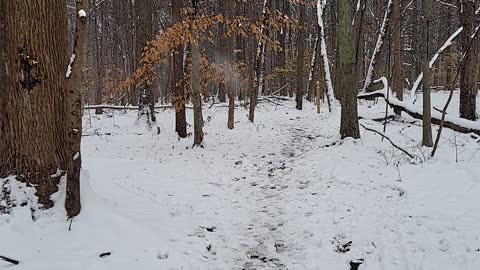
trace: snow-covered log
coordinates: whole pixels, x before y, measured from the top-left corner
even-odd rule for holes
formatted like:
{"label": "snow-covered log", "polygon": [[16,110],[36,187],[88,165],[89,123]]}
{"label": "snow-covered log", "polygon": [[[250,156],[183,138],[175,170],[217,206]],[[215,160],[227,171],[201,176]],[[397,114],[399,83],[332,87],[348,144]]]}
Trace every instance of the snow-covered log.
{"label": "snow-covered log", "polygon": [[334,91],[331,76],[330,67],[330,63],[328,57],[326,44],[325,37],[325,32],[323,20],[323,13],[326,6],[326,0],[317,0],[317,12],[318,24],[320,28],[320,40],[321,38],[320,47],[321,53],[323,60],[324,69],[326,86],[327,86],[327,97],[330,109],[331,112],[335,110],[334,101]]}
{"label": "snow-covered log", "polygon": [[[362,93],[358,95],[358,99],[368,99],[381,98],[385,99],[388,104],[393,108],[399,111],[405,112],[412,117],[416,119],[423,120],[423,109],[420,107],[416,107],[412,104],[406,101],[401,101],[397,99],[390,94],[387,100],[387,89],[385,86],[384,89],[368,93]],[[470,133],[474,133],[480,136],[480,122],[472,121],[460,118],[456,116],[452,115],[446,115],[444,125],[444,127],[466,134]],[[437,111],[432,111],[432,116],[431,120],[432,124],[441,125],[442,113]],[[387,80],[384,76],[375,82],[381,82],[385,85],[388,85]]]}

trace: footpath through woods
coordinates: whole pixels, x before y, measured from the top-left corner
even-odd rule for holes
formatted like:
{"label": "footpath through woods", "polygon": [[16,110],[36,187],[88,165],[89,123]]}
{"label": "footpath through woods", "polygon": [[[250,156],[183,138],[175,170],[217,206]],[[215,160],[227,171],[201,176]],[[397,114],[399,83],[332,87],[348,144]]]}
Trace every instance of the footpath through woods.
{"label": "footpath through woods", "polygon": [[[32,199],[33,192],[19,193],[20,187],[11,182],[8,186],[17,204],[31,207],[16,207],[9,216],[0,216],[0,254],[21,261],[14,269],[83,269],[196,269],[291,269],[298,270],[339,269],[399,270],[414,269],[480,269],[480,205],[477,198],[480,193],[480,170],[479,137],[445,131],[436,159],[428,160],[428,149],[419,147],[422,129],[420,123],[410,118],[389,122],[386,136],[417,158],[413,160],[376,134],[362,129],[362,140],[338,140],[339,114],[329,114],[325,106],[318,115],[314,106],[308,103],[303,112],[295,110],[293,100],[281,106],[263,103],[259,106],[255,125],[249,122],[244,109],[236,109],[235,130],[227,130],[227,108],[215,106],[204,111],[206,147],[192,149],[192,138],[178,140],[174,132],[174,113],[170,110],[159,112],[158,119],[160,134],[137,123],[135,112],[121,113],[117,111],[100,116],[86,113],[84,120],[82,194],[82,213],[69,224],[65,219],[61,192],[56,195],[57,207],[45,212],[37,211],[35,224],[30,218],[30,209],[36,209]],[[359,105],[360,123],[372,130],[382,131],[383,123],[370,120],[384,116],[384,105],[361,101]],[[433,106],[439,106],[445,97],[433,98]],[[0,269],[11,267],[0,262]]]}

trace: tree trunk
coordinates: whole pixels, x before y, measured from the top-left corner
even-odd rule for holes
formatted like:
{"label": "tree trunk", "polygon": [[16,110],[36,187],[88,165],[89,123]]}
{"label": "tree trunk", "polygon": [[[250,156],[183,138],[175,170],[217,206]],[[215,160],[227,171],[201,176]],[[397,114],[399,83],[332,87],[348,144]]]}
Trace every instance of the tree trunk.
{"label": "tree trunk", "polygon": [[477,83],[478,75],[478,61],[477,56],[478,46],[473,44],[468,52],[466,51],[471,39],[475,32],[476,23],[475,12],[475,1],[469,0],[458,0],[458,8],[461,22],[463,27],[463,31],[461,34],[461,40],[460,42],[463,50],[466,54],[465,64],[461,67],[460,74],[460,117],[471,120],[477,120],[476,107]]}
{"label": "tree trunk", "polygon": [[59,0],[39,0],[35,1],[19,0],[14,1],[2,0],[0,4],[2,8],[2,17],[0,15],[1,39],[4,43],[0,48],[0,62],[3,70],[0,74],[0,159],[0,178],[16,174],[17,179],[35,187],[39,201],[46,209],[53,206],[50,196],[58,190],[57,186],[60,176],[57,172],[66,170],[67,124],[65,118],[67,111],[65,103],[66,95],[66,81],[65,74],[68,62],[67,22],[65,1]]}
{"label": "tree trunk", "polygon": [[[229,95],[229,100],[228,119],[227,126],[230,130],[234,128],[234,118],[235,96],[235,89],[234,82],[230,76],[227,77],[227,86]],[[227,50],[227,69],[229,70],[232,68],[234,59],[233,50],[233,37],[227,37],[226,52]],[[227,0],[227,16],[230,20],[233,16],[234,9],[233,0]]]}
{"label": "tree trunk", "polygon": [[[195,22],[192,22],[192,34],[194,38],[194,41],[191,45],[192,61],[192,76],[191,80],[192,90],[192,98],[194,110],[194,146],[202,146],[204,136],[203,129],[202,103],[200,89],[201,85],[200,66],[200,56],[198,40],[196,37],[197,33]],[[192,0],[193,7],[194,13],[194,19],[196,18],[197,8],[197,0]]]}
{"label": "tree trunk", "polygon": [[[95,103],[100,106],[103,102],[103,90],[105,78],[107,61],[106,62],[107,56],[107,20],[108,16],[107,15],[107,11],[106,7],[107,1],[103,1],[100,5],[101,5],[101,11],[100,26],[96,24],[97,30],[100,30],[101,39],[100,42],[100,48],[97,55],[98,67],[98,81],[99,81],[97,90],[95,94]],[[103,109],[96,109],[94,114],[103,114]]]}
{"label": "tree trunk", "polygon": [[[403,58],[402,28],[401,9],[401,0],[393,0],[392,22],[390,20],[390,29],[393,34],[393,52],[394,50],[392,86],[396,94],[397,99],[403,101],[404,83]],[[395,114],[399,115],[402,113],[398,110],[395,110]]]}
{"label": "tree trunk", "polygon": [[[183,66],[183,46],[179,45],[173,52],[172,71],[172,86],[173,92],[172,99],[172,103],[175,108],[176,133],[177,132],[180,138],[187,138],[187,129],[185,105],[185,86],[182,81],[184,77]],[[183,7],[183,0],[172,0],[172,22],[177,23],[182,21],[182,16],[181,12]]]}
{"label": "tree trunk", "polygon": [[[265,50],[265,45],[260,39],[258,42],[255,60],[255,69],[254,86],[250,95],[249,121],[253,123],[254,121],[255,108],[256,106],[258,95],[262,93],[264,77]],[[265,30],[267,17],[267,11],[269,0],[264,0],[263,8],[262,17],[261,33],[263,34]]]}
{"label": "tree trunk", "polygon": [[[139,67],[144,64],[142,61],[142,57],[144,49],[147,45],[147,42],[153,38],[153,22],[152,15],[153,7],[153,0],[142,0],[135,2],[136,14],[138,18],[136,26],[136,34],[137,62],[139,63]],[[139,119],[143,116],[147,117],[146,121],[148,126],[156,122],[155,112],[154,108],[155,104],[154,91],[154,84],[149,80],[138,86],[139,104],[139,110],[138,115]]]}
{"label": "tree trunk", "polygon": [[77,16],[76,29],[73,52],[67,74],[67,91],[68,125],[67,137],[68,141],[68,151],[67,158],[68,165],[66,194],[65,207],[70,218],[77,216],[81,211],[80,190],[81,153],[80,148],[82,132],[82,95],[80,90],[84,80],[84,72],[88,48],[88,20],[87,13],[89,4],[87,0],[82,0],[76,4]]}
{"label": "tree trunk", "polygon": [[351,137],[356,139],[360,137],[357,107],[357,89],[355,81],[354,58],[354,47],[351,40],[353,32],[352,21],[352,12],[351,1],[347,0],[339,0],[339,41],[338,45],[339,49],[338,53],[339,55],[339,70],[337,71],[337,75],[342,74],[342,80],[339,80],[341,97],[340,100],[342,108],[341,109],[341,120],[340,133],[342,138]]}
{"label": "tree trunk", "polygon": [[305,40],[306,34],[305,27],[305,19],[306,7],[304,3],[300,3],[299,12],[299,26],[297,40],[297,53],[296,72],[297,70],[296,79],[296,110],[302,110],[303,106],[303,97],[305,85],[304,79],[305,49]]}
{"label": "tree trunk", "polygon": [[422,10],[423,10],[422,33],[422,60],[423,78],[422,82],[423,102],[423,130],[422,145],[429,147],[433,146],[432,132],[431,123],[431,111],[430,88],[430,74],[431,74],[429,66],[429,32],[430,10],[430,0],[423,0],[423,5]]}

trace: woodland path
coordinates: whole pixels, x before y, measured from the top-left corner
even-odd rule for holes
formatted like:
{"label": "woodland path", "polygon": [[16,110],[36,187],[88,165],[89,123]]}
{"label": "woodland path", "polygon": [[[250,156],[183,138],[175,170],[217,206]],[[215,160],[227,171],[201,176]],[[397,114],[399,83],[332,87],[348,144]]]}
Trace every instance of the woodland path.
{"label": "woodland path", "polygon": [[[448,248],[444,240],[464,237],[446,225],[440,224],[428,216],[414,216],[410,213],[413,205],[403,187],[398,169],[393,164],[395,156],[390,154],[391,148],[377,145],[380,139],[371,134],[363,135],[374,143],[346,140],[335,146],[338,121],[327,114],[288,113],[267,114],[254,125],[247,123],[238,124],[234,133],[217,128],[224,125],[216,112],[206,116],[207,141],[204,149],[191,149],[189,142],[168,140],[172,134],[163,134],[164,138],[158,138],[154,135],[126,130],[129,135],[113,136],[89,144],[87,152],[97,153],[95,159],[86,158],[86,168],[92,172],[92,178],[112,179],[93,184],[94,189],[102,191],[102,195],[109,198],[122,197],[114,202],[122,213],[152,232],[161,232],[158,237],[168,241],[158,247],[157,256],[173,269],[180,269],[179,260],[183,269],[243,269],[247,270],[276,269],[350,269],[350,262],[362,262],[361,269],[422,269],[422,264],[428,265],[431,253],[423,244],[428,243],[442,249]],[[367,125],[380,130],[379,124],[363,121]],[[394,124],[389,128],[393,130],[405,128]],[[403,134],[396,138],[408,141]],[[115,153],[102,151],[107,149],[115,149]],[[170,128],[162,125],[161,130]]]}

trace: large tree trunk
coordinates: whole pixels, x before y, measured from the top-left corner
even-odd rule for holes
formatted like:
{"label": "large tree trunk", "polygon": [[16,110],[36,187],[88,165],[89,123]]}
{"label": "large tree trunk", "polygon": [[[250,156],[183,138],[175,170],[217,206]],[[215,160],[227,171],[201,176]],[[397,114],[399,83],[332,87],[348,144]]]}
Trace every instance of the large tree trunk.
{"label": "large tree trunk", "polygon": [[351,1],[347,0],[340,0],[339,3],[339,59],[339,70],[337,71],[337,75],[341,74],[343,78],[339,82],[341,96],[340,100],[341,104],[341,120],[340,133],[342,138],[350,137],[355,138],[360,138],[360,134],[358,121],[357,102],[357,83],[355,82],[354,57],[354,46],[352,43],[353,30],[352,23],[352,12]]}
{"label": "large tree trunk", "polygon": [[67,139],[68,137],[68,149],[67,160],[68,164],[66,197],[65,206],[69,217],[73,217],[79,214],[81,209],[80,190],[81,150],[80,152],[82,129],[82,95],[79,87],[83,84],[86,59],[88,42],[88,24],[87,13],[89,4],[87,0],[81,0],[76,7],[77,12],[76,29],[73,52],[67,74],[67,86],[68,124]]}
{"label": "large tree trunk", "polygon": [[[176,113],[175,115],[176,127],[176,131],[179,137],[183,138],[187,137],[186,119],[185,102],[185,86],[182,81],[184,77],[183,66],[183,46],[179,45],[173,53],[172,70],[172,90],[173,88],[172,102],[175,108]],[[172,0],[172,23],[178,23],[182,21],[182,16],[183,0]]]}
{"label": "large tree trunk", "polygon": [[478,62],[477,55],[478,47],[475,43],[471,46],[468,52],[466,50],[471,41],[471,37],[474,36],[476,24],[477,26],[475,15],[475,1],[469,0],[458,0],[458,8],[461,22],[463,27],[463,31],[461,34],[461,45],[466,54],[465,64],[461,67],[460,74],[461,75],[460,82],[460,117],[471,120],[477,120],[476,107],[477,84],[478,72]]}
{"label": "large tree trunk", "polygon": [[[142,58],[144,47],[146,47],[148,42],[153,38],[153,21],[152,17],[153,7],[153,0],[135,1],[136,14],[138,18],[136,26],[137,44],[137,61],[141,67],[142,63]],[[155,106],[154,89],[154,83],[147,81],[138,86],[139,103],[139,118],[146,116],[147,123],[149,126],[156,121],[154,106]]]}
{"label": "large tree trunk", "polygon": [[431,111],[430,88],[430,74],[431,74],[429,66],[429,31],[430,9],[430,0],[423,0],[423,5],[422,38],[422,60],[423,78],[422,82],[423,102],[423,130],[422,145],[429,147],[433,146],[432,132],[431,123]]}
{"label": "large tree trunk", "polygon": [[300,3],[299,12],[299,26],[297,38],[297,53],[296,72],[297,70],[296,79],[296,110],[302,110],[303,106],[303,99],[305,84],[304,78],[305,50],[305,23],[306,7],[304,3]]}
{"label": "large tree trunk", "polygon": [[36,187],[39,203],[48,208],[54,205],[49,196],[57,191],[57,184],[59,180],[58,170],[66,170],[66,127],[65,116],[67,112],[65,104],[66,92],[66,81],[65,74],[68,62],[67,49],[67,23],[65,1],[61,0],[39,0],[35,1],[21,0],[1,0],[0,28],[3,36],[0,40],[5,43],[0,46],[0,62],[3,70],[0,75],[0,177],[16,175],[17,179]]}

